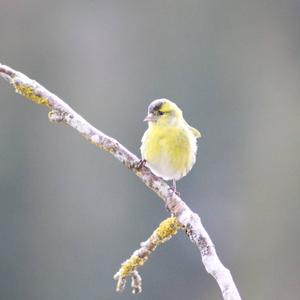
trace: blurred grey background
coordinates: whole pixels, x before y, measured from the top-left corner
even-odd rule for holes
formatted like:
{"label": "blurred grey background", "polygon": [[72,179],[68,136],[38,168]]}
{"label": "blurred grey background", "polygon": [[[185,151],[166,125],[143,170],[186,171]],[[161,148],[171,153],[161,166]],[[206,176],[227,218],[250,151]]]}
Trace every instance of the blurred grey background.
{"label": "blurred grey background", "polygon": [[[230,268],[243,299],[298,299],[300,291],[300,204],[299,200],[300,150],[300,1],[241,0],[161,1],[76,1],[0,0],[0,61],[27,74],[61,97],[95,126],[116,138],[133,152],[139,154],[140,139],[147,126],[142,121],[151,100],[164,97],[172,99],[181,107],[188,122],[202,132],[197,163],[190,174],[177,184],[183,199],[198,213],[216,245],[221,260]],[[32,104],[15,93],[10,85],[2,80],[0,86],[0,299],[11,300],[174,299],[222,299],[216,283],[205,271],[196,248],[182,232],[157,250],[141,271],[143,278],[143,294],[132,296],[129,287],[122,295],[116,294],[113,276],[121,264],[167,215],[162,202],[133,175],[111,156],[89,144],[70,128],[48,123],[46,109]]]}

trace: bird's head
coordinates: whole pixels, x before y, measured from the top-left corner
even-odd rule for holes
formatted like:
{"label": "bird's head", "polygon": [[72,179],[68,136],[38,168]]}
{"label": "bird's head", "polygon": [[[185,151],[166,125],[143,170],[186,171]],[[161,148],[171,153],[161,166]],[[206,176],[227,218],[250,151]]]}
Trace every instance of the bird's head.
{"label": "bird's head", "polygon": [[168,125],[174,125],[182,119],[182,112],[181,110],[176,104],[169,100],[165,99],[158,99],[151,102],[148,108],[148,114],[144,120],[145,121],[149,122],[151,124],[156,124],[161,126]]}

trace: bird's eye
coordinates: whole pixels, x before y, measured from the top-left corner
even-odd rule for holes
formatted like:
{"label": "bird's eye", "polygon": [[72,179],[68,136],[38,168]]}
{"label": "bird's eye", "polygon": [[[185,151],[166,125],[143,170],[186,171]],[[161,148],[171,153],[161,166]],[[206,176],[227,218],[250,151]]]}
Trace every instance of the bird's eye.
{"label": "bird's eye", "polygon": [[158,111],[158,115],[160,115],[160,116],[164,114],[164,112],[160,111]]}

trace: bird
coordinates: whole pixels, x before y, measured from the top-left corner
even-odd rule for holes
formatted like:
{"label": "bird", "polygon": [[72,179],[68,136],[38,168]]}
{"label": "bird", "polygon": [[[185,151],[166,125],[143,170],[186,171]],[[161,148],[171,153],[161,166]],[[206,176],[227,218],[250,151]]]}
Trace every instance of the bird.
{"label": "bird", "polygon": [[192,168],[196,161],[197,143],[197,139],[201,137],[201,133],[196,129],[190,126],[185,120],[181,109],[173,102],[167,99],[158,99],[151,102],[148,108],[148,113],[144,121],[148,122],[148,128],[142,137],[140,150],[143,162],[155,175],[167,181],[172,180],[172,185],[171,190],[179,195],[176,189],[176,182],[187,174]]}

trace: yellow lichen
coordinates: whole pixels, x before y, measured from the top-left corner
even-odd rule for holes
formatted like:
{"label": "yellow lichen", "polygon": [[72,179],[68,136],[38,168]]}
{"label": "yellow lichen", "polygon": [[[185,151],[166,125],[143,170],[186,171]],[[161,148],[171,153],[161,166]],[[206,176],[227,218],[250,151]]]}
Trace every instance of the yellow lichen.
{"label": "yellow lichen", "polygon": [[49,102],[47,98],[45,98],[38,94],[37,93],[33,87],[28,85],[17,83],[13,81],[13,84],[16,90],[16,92],[20,94],[37,104],[44,105],[49,105]]}
{"label": "yellow lichen", "polygon": [[129,259],[122,263],[121,267],[118,272],[114,275],[114,279],[118,281],[116,289],[119,293],[125,289],[126,277],[131,276],[133,281],[132,287],[134,294],[141,292],[141,279],[136,269],[144,264],[148,260],[149,256],[156,248],[159,245],[170,239],[172,236],[176,234],[178,230],[182,228],[182,226],[175,217],[170,217],[161,222],[159,226],[153,233],[147,241],[141,244],[141,248],[135,251]]}
{"label": "yellow lichen", "polygon": [[155,230],[155,233],[159,240],[159,243],[161,243],[165,241],[167,239],[171,238],[171,236],[175,235],[180,228],[181,228],[181,224],[179,223],[175,217],[171,217],[164,220],[164,221],[160,223],[159,227]]}
{"label": "yellow lichen", "polygon": [[123,277],[127,276],[139,266],[142,266],[145,262],[148,259],[146,258],[142,258],[136,255],[133,255],[127,260],[123,263],[119,271],[121,277]]}

